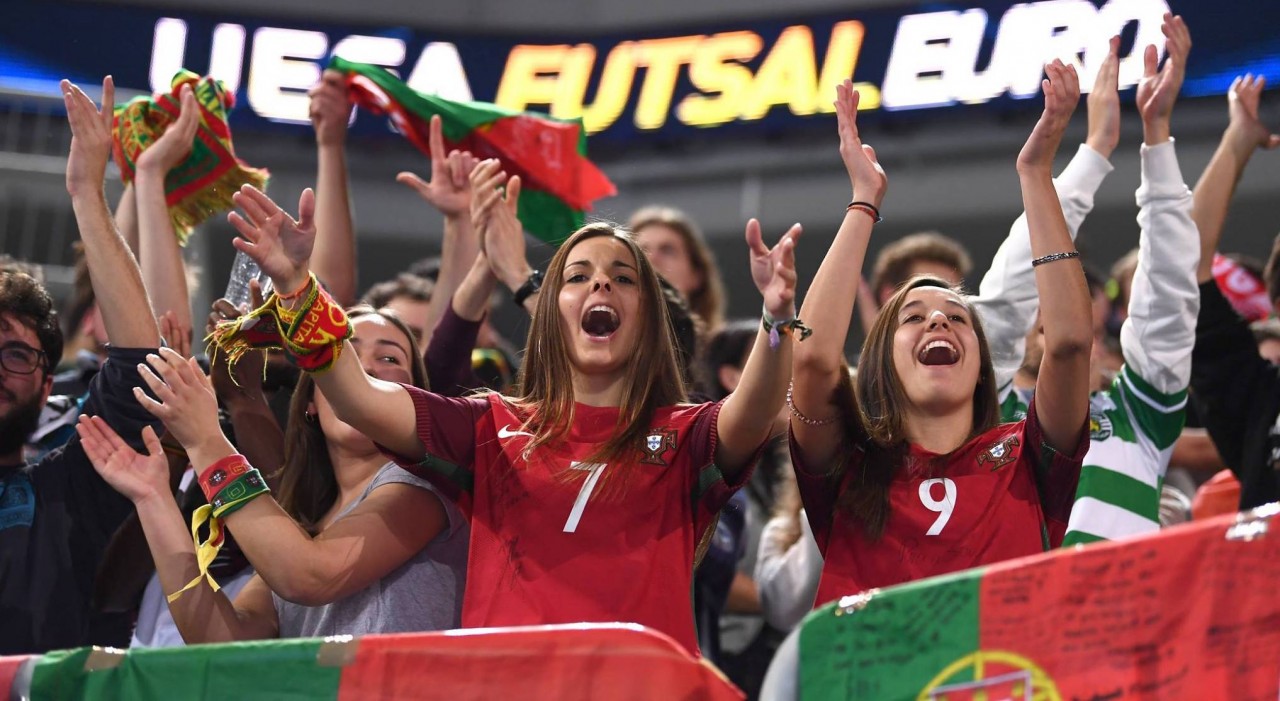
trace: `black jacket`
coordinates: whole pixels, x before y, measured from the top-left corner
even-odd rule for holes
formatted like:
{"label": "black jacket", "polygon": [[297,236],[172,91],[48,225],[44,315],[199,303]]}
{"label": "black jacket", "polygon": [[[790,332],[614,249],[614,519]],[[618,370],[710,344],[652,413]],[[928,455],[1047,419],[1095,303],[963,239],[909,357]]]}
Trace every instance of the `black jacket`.
{"label": "black jacket", "polygon": [[[0,597],[0,654],[35,653],[90,644],[88,632],[89,609],[95,574],[109,538],[132,510],[132,504],[98,477],[77,436],[33,465],[0,466]],[[160,423],[135,400],[131,388],[143,385],[136,367],[152,349],[111,349],[101,370],[92,381],[82,414],[100,416],[131,445],[141,450],[141,428]]]}
{"label": "black jacket", "polygon": [[1236,313],[1214,282],[1200,285],[1201,303],[1197,324],[1191,381],[1191,388],[1198,412],[1220,454],[1241,484],[1241,510],[1280,500],[1280,368],[1273,366],[1259,355],[1256,341],[1245,320]]}

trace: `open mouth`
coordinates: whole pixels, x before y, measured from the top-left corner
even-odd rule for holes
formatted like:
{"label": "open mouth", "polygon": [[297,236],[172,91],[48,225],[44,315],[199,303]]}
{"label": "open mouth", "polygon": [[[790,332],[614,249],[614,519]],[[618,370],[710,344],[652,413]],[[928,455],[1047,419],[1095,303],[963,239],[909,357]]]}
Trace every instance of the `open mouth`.
{"label": "open mouth", "polygon": [[937,339],[928,344],[918,353],[918,360],[924,365],[929,366],[952,365],[959,361],[959,353],[957,348],[951,343],[945,340]]}
{"label": "open mouth", "polygon": [[606,305],[595,305],[587,310],[581,321],[581,327],[586,334],[593,338],[608,338],[618,329],[620,322],[617,312],[612,308]]}

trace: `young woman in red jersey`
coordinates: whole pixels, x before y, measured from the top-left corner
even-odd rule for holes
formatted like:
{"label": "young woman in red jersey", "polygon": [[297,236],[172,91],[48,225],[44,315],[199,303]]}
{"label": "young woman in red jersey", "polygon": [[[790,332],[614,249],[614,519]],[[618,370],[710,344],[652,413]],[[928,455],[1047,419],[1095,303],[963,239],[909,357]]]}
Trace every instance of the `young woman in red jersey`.
{"label": "young woman in red jersey", "polygon": [[848,82],[838,88],[837,111],[841,152],[858,204],[852,204],[806,297],[803,311],[826,320],[795,353],[794,384],[790,397],[793,458],[807,516],[825,561],[816,603],[876,588],[1046,550],[1065,528],[1087,442],[1089,356],[1092,339],[1089,293],[1051,180],[1052,159],[1080,95],[1075,71],[1056,62],[1046,67],[1045,110],[1017,160],[1043,314],[1046,352],[1032,407],[1025,422],[1000,425],[992,363],[980,323],[967,297],[944,281],[930,277],[914,277],[880,310],[862,351],[856,379],[851,381],[842,356],[861,267],[887,183],[873,150],[860,142],[856,121],[858,94]]}
{"label": "young woman in red jersey", "polygon": [[[630,235],[604,224],[587,225],[568,238],[551,261],[533,318],[517,395],[452,398],[374,378],[361,371],[349,349],[339,354],[331,369],[313,376],[339,419],[374,439],[405,468],[425,477],[458,502],[473,522],[463,613],[464,628],[591,621],[634,621],[656,629],[697,651],[689,591],[699,547],[713,530],[717,512],[744,481],[783,404],[790,373],[794,329],[794,244],[801,232],[797,224],[771,250],[762,243],[759,224],[752,220],[747,228],[753,280],[764,298],[765,318],[779,335],[762,327],[737,392],[718,404],[688,405],[657,275]],[[244,214],[230,219],[245,238],[236,241],[271,276],[277,290],[308,290],[308,260],[314,235],[311,195],[303,193],[301,221],[295,221],[263,194],[248,188],[235,196]]]}

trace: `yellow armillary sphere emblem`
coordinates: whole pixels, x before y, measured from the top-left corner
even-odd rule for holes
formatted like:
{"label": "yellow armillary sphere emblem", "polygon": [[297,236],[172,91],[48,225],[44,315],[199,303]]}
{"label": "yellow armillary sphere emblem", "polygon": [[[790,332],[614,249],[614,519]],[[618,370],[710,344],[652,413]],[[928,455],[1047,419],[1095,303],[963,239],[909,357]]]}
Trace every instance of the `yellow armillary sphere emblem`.
{"label": "yellow armillary sphere emblem", "polygon": [[969,654],[952,663],[930,681],[917,697],[917,701],[993,701],[997,699],[1010,699],[1018,701],[1061,701],[1061,697],[1055,685],[1048,675],[1028,658],[1007,651],[987,650]]}

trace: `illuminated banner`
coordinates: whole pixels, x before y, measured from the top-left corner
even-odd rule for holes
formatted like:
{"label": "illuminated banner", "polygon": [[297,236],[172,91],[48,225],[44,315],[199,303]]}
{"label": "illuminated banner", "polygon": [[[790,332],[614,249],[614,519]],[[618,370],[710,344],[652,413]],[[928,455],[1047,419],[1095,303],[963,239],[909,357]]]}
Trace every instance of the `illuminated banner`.
{"label": "illuminated banner", "polygon": [[[191,14],[172,16],[149,10],[51,2],[27,2],[9,10],[0,32],[0,88],[56,93],[56,79],[68,75],[85,83],[110,70],[123,88],[160,90],[180,66],[219,77],[238,93],[242,107],[231,116],[237,128],[307,123],[307,90],[330,54],[392,68],[416,89],[460,100],[477,99],[516,109],[546,110],[556,117],[582,117],[589,131],[611,140],[653,133],[669,136],[826,126],[835,83],[850,76],[863,91],[863,110],[902,112],[961,105],[1007,106],[1037,95],[1042,63],[1058,56],[1076,63],[1086,92],[1113,33],[1123,36],[1120,81],[1125,88],[1135,85],[1142,72],[1141,46],[1161,43],[1160,18],[1171,6],[1164,0],[1049,0],[1027,3],[974,0],[963,3],[930,3],[927,8],[860,11],[793,21],[745,22],[693,31],[583,37],[542,37],[525,40],[399,28],[360,28]],[[1196,3],[1172,1],[1172,9],[1186,16],[1196,41],[1184,96],[1221,94],[1239,72],[1280,75],[1280,3]],[[386,125],[362,118],[356,130],[374,133]]]}

